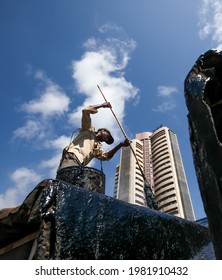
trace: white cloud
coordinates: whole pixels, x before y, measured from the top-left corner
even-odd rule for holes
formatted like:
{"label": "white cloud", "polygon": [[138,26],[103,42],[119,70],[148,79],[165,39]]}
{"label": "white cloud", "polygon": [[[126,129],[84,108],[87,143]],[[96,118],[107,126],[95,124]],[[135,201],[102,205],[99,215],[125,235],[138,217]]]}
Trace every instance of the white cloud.
{"label": "white cloud", "polygon": [[60,150],[69,144],[71,140],[70,138],[64,135],[60,136],[58,138],[51,140],[49,140],[47,144],[48,148],[52,148],[56,150]]}
{"label": "white cloud", "polygon": [[40,139],[41,139],[45,137],[45,132],[41,122],[37,120],[30,120],[32,119],[28,120],[27,121],[23,127],[20,127],[16,129],[13,133],[13,139],[17,138],[28,139],[26,140],[31,139],[35,137],[37,137]]}
{"label": "white cloud", "polygon": [[[13,140],[20,138],[26,140],[31,140],[35,139],[35,143],[40,140],[42,142],[47,141],[51,131],[55,117],[60,117],[66,113],[67,113],[69,109],[70,99],[64,92],[59,85],[52,82],[46,75],[43,71],[36,71],[35,78],[42,82],[43,87],[39,94],[40,94],[39,98],[33,99],[21,105],[20,107],[23,112],[25,112],[27,120],[24,125],[16,129],[13,133]],[[36,116],[38,113],[38,119]]]}
{"label": "white cloud", "polygon": [[199,35],[201,39],[205,39],[206,37],[211,36],[211,39],[217,44],[216,48],[221,49],[222,47],[222,4],[221,0],[203,0],[199,15],[200,21],[199,23],[200,27]]}
{"label": "white cloud", "polygon": [[60,162],[61,156],[61,151],[53,155],[50,159],[46,160],[42,160],[39,165],[40,167],[40,168],[44,169],[48,169],[49,170],[48,173],[50,177],[51,178],[55,178],[58,167]]}
{"label": "white cloud", "polygon": [[51,158],[44,160],[41,161],[39,165],[40,168],[45,170],[46,169],[50,170],[49,171],[49,175],[51,178],[55,178],[57,169],[59,165],[62,153],[63,148],[69,144],[71,140],[71,139],[66,136],[63,135],[53,140],[48,140],[47,144],[46,142],[46,147],[53,150],[53,154]]}
{"label": "white cloud", "polygon": [[[122,40],[108,36],[103,42],[95,38],[91,38],[83,45],[87,48],[80,61],[73,61],[73,78],[75,82],[77,91],[86,97],[82,105],[77,108],[70,115],[70,122],[75,123],[77,127],[80,125],[81,113],[82,106],[99,104],[105,102],[97,87],[97,83],[100,86],[106,98],[112,105],[115,113],[122,123],[125,113],[125,103],[131,99],[135,99],[138,95],[138,89],[125,79],[124,74],[124,70],[129,61],[131,52],[133,51],[136,45],[135,41],[130,39]],[[109,109],[101,109],[102,113],[93,116],[93,121],[96,128],[103,127],[105,126],[111,130],[114,136],[118,139],[120,136],[120,131],[112,114]],[[107,31],[109,26],[100,29],[104,32]]]}
{"label": "white cloud", "polygon": [[118,26],[115,24],[111,22],[110,22],[108,23],[107,23],[103,25],[99,28],[99,31],[102,33],[106,33],[112,31],[110,30],[114,31],[117,31],[118,33],[118,35],[124,33],[123,29],[119,26]]}
{"label": "white cloud", "polygon": [[157,96],[161,98],[161,103],[155,108],[153,108],[153,111],[158,112],[164,113],[165,112],[172,110],[176,107],[176,103],[173,97],[174,94],[178,92],[177,88],[173,86],[164,86],[162,85],[157,87]]}
{"label": "white cloud", "polygon": [[158,112],[163,112],[161,113],[168,111],[169,111],[175,108],[176,106],[175,102],[172,100],[168,100],[170,101],[164,101],[155,108],[153,108],[153,111]]}
{"label": "white cloud", "polygon": [[177,88],[172,86],[158,86],[157,91],[158,89],[158,96],[163,97],[171,97],[173,93],[176,93],[177,92]]}
{"label": "white cloud", "polygon": [[68,111],[68,107],[70,102],[70,100],[62,90],[59,86],[49,81],[47,81],[47,83],[46,87],[41,95],[38,99],[34,99],[30,101],[25,103],[22,105],[22,109],[26,112],[30,114],[39,114],[44,117],[46,117],[58,115],[62,115],[64,113]]}
{"label": "white cloud", "polygon": [[7,207],[14,207],[22,203],[22,201],[20,201],[20,198],[23,197],[29,193],[40,181],[41,180],[41,176],[34,171],[25,167],[21,167],[16,170],[12,173],[10,177],[14,184],[14,186],[10,188],[7,189],[6,192],[0,195],[0,209]]}

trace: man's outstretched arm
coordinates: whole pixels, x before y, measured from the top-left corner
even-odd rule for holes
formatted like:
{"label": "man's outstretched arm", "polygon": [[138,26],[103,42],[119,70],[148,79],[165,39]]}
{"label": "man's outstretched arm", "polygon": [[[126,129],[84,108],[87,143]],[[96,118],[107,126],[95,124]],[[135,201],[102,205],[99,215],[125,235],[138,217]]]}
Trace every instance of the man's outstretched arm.
{"label": "man's outstretched arm", "polygon": [[110,159],[114,156],[114,155],[120,148],[129,146],[130,144],[130,142],[127,138],[125,141],[120,143],[108,152],[107,152],[109,160]]}
{"label": "man's outstretched arm", "polygon": [[86,107],[82,110],[82,128],[85,129],[89,129],[93,126],[92,125],[90,114],[96,114],[100,108],[112,108],[110,103],[108,102],[103,103],[98,105],[93,105]]}
{"label": "man's outstretched arm", "polygon": [[111,104],[108,102],[103,103],[98,105],[91,105],[90,107],[97,110],[97,109],[104,108],[112,108]]}

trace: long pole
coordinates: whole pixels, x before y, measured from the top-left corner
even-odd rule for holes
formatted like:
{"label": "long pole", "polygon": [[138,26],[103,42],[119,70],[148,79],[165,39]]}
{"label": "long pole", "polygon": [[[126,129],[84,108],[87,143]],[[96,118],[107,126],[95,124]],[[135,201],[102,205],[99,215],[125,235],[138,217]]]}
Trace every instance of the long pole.
{"label": "long pole", "polygon": [[[144,179],[146,182],[146,178],[145,175],[141,166],[134,150],[124,129],[123,128],[123,127],[120,122],[113,110],[112,107],[110,109],[120,128],[125,138],[129,141],[129,145],[132,152],[134,156],[139,168]],[[98,84],[97,86],[105,101],[106,102],[108,102],[100,87],[99,86]]]}
{"label": "long pole", "polygon": [[[155,198],[152,191],[150,186],[146,178],[143,170],[140,163],[132,146],[126,133],[123,128],[123,127],[120,122],[113,110],[112,107],[110,109],[120,128],[125,138],[129,141],[129,145],[132,152],[135,158],[137,164],[139,168],[141,173],[144,180],[144,188],[147,205],[149,207],[152,209],[158,209],[158,207],[156,203]],[[107,102],[108,102],[99,85],[97,85],[98,88],[106,103]]]}

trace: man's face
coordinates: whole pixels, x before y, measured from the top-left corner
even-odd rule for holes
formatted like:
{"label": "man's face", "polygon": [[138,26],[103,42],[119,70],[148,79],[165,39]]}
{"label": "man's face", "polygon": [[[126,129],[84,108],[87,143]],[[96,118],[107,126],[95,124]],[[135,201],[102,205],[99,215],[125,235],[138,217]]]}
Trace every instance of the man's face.
{"label": "man's face", "polygon": [[101,131],[102,140],[106,142],[110,139],[110,136],[108,132],[104,130]]}

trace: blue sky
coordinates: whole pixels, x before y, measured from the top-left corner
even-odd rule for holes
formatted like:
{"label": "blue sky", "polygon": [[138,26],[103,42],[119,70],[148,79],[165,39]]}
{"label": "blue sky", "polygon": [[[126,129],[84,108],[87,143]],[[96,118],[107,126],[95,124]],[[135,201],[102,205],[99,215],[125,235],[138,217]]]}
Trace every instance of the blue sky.
{"label": "blue sky", "polygon": [[[212,48],[220,47],[222,39],[222,1],[202,0],[90,0],[0,0],[0,89],[2,98],[1,109],[0,208],[12,207],[20,204],[34,187],[43,179],[54,178],[63,147],[67,145],[73,132],[80,126],[81,108],[85,105],[102,103],[103,99],[97,88],[98,83],[112,105],[129,138],[134,138],[135,133],[153,130],[162,124],[169,127],[177,134],[196,217],[198,219],[205,216],[194,169],[189,139],[187,119],[187,109],[185,104],[183,83],[186,76],[200,54]],[[107,126],[112,131],[117,145],[124,138],[109,109],[102,109],[93,118],[96,128]],[[102,165],[107,177],[106,194],[113,195],[115,167],[119,160],[119,152],[112,160]],[[99,168],[98,162],[93,161],[93,166]],[[104,145],[104,149],[111,148]]]}

